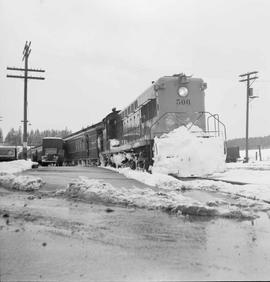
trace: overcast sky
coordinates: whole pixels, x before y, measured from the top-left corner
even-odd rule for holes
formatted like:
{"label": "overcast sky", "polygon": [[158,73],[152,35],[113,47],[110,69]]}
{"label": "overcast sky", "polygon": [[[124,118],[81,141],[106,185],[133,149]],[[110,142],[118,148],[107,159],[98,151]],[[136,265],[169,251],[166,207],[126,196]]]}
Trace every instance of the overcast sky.
{"label": "overcast sky", "polygon": [[259,79],[253,84],[254,94],[260,97],[251,103],[250,112],[250,136],[261,136],[270,135],[270,42],[268,29],[270,25],[270,0],[264,0],[109,0],[105,1],[99,0],[0,0],[0,116],[3,116],[0,126],[6,135],[11,127],[18,129],[23,118],[23,80],[6,78],[7,73],[14,73],[6,70],[7,66],[23,67],[22,52],[26,40],[30,40],[32,50],[29,60],[29,67],[46,69],[46,81],[30,80],[28,90],[28,114],[31,125],[29,129],[61,129],[68,128],[75,131],[99,121],[115,107],[120,110],[150,86],[151,81],[163,76],[182,72],[203,78],[208,84],[206,95],[206,110],[219,114],[227,128],[229,138],[245,136],[246,85],[239,82],[238,75],[254,70],[259,71]]}

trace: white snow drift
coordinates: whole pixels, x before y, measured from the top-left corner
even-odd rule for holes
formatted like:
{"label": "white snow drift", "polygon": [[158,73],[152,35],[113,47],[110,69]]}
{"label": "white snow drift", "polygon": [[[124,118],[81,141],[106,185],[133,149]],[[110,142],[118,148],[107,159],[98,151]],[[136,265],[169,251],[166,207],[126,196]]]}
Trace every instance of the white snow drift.
{"label": "white snow drift", "polygon": [[[268,185],[255,184],[239,185],[235,185],[227,183],[221,181],[205,180],[200,180],[182,181],[168,175],[157,173],[150,174],[145,172],[139,171],[134,171],[128,168],[118,169],[117,171],[122,174],[129,178],[137,180],[150,186],[158,187],[164,189],[175,190],[201,190],[217,192],[225,193],[250,199],[260,200],[265,202],[270,203],[270,176]],[[229,179],[229,175],[227,178]]]}
{"label": "white snow drift", "polygon": [[68,186],[66,190],[63,190],[56,193],[58,195],[65,195],[72,198],[78,198],[82,200],[95,201],[134,207],[152,209],[159,209],[171,213],[175,213],[183,215],[202,216],[217,216],[230,218],[253,219],[257,217],[252,211],[240,209],[235,206],[227,206],[227,203],[211,203],[205,204],[194,200],[181,194],[181,192],[174,190],[165,190],[161,189],[158,191],[148,188],[141,189],[136,187],[129,188],[119,187],[114,187],[110,184],[93,179],[89,179],[85,177],[80,177],[80,178],[72,181]]}
{"label": "white snow drift", "polygon": [[17,161],[1,162],[0,163],[0,175],[8,174],[12,174],[21,172],[28,169],[31,169],[33,164],[35,164],[30,160],[15,160]]}
{"label": "white snow drift", "polygon": [[208,137],[199,127],[193,127],[191,132],[186,126],[182,126],[166,134],[163,135],[159,138],[155,138],[154,149],[155,147],[154,165],[152,171],[166,174],[173,173],[183,177],[190,176],[204,176],[216,172],[225,171],[224,140],[218,137]]}
{"label": "white snow drift", "polygon": [[5,162],[1,162],[0,165],[0,185],[6,188],[19,190],[24,191],[31,191],[39,189],[44,183],[41,178],[37,177],[30,176],[24,175],[14,175],[15,173],[19,173],[25,170],[30,169],[32,168],[33,162],[29,160],[28,161],[22,160],[16,160],[18,161]]}
{"label": "white snow drift", "polygon": [[18,176],[11,174],[7,174],[5,175],[1,175],[0,178],[0,187],[1,185],[6,188],[24,191],[31,191],[40,189],[40,188],[44,183],[41,178],[37,177],[30,176],[26,175],[22,175]]}

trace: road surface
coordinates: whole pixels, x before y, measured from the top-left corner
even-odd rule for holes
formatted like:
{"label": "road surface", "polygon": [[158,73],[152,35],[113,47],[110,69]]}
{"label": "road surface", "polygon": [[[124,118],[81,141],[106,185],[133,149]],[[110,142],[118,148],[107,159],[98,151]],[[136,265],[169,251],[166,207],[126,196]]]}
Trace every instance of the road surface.
{"label": "road surface", "polygon": [[[186,217],[168,214],[158,210],[137,209],[91,202],[85,202],[59,197],[46,196],[46,193],[64,189],[71,180],[80,176],[103,180],[117,187],[138,187],[143,188],[147,186],[112,171],[100,168],[66,167],[47,167],[27,171],[23,174],[39,176],[46,182],[39,193],[16,192],[0,188],[0,281],[23,281],[27,280],[44,281],[133,281],[214,280],[267,280],[270,276],[270,227],[267,213],[260,214],[260,218],[253,221],[240,221],[233,219],[228,219],[205,217]],[[195,198],[214,197],[209,194],[190,192]]]}

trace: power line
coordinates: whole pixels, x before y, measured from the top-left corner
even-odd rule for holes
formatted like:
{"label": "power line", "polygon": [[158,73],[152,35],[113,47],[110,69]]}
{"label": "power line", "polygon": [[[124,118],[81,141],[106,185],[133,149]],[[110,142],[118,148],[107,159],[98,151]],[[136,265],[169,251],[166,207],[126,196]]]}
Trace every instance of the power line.
{"label": "power line", "polygon": [[23,155],[24,159],[27,159],[27,122],[28,124],[27,115],[27,83],[29,79],[39,80],[43,80],[46,78],[42,77],[30,76],[29,77],[28,72],[40,72],[44,73],[45,71],[46,70],[38,69],[32,69],[28,68],[28,59],[31,52],[30,45],[31,47],[31,40],[29,43],[26,41],[23,52],[23,56],[22,61],[26,62],[25,63],[25,67],[23,68],[11,67],[7,67],[7,70],[19,71],[23,71],[25,75],[7,75],[7,78],[17,78],[24,79],[24,117],[23,124],[24,122],[23,139]]}

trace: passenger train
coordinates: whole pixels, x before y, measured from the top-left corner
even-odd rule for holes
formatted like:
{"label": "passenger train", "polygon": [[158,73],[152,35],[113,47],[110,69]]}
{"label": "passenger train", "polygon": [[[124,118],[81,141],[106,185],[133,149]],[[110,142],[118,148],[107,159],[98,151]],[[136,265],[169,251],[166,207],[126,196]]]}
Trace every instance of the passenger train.
{"label": "passenger train", "polygon": [[76,132],[64,138],[64,158],[63,163],[66,165],[87,165],[102,164],[115,166],[114,157],[119,154],[127,156],[123,160],[123,165],[130,166],[133,168],[140,167],[146,170],[152,165],[154,137],[159,136],[181,126],[185,126],[189,124],[195,125],[199,127],[205,132],[211,133],[209,129],[210,118],[214,120],[215,129],[214,134],[220,131],[220,124],[223,125],[220,121],[217,115],[213,115],[205,111],[205,91],[207,84],[200,78],[194,78],[181,73],[170,76],[165,76],[152,83],[150,87],[130,103],[127,107],[120,111],[115,108],[101,121],[93,125]]}

